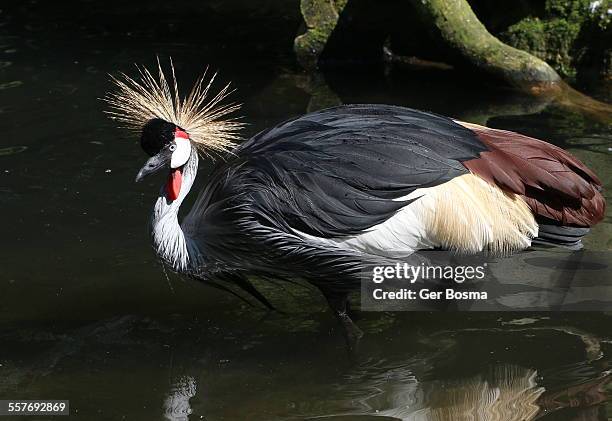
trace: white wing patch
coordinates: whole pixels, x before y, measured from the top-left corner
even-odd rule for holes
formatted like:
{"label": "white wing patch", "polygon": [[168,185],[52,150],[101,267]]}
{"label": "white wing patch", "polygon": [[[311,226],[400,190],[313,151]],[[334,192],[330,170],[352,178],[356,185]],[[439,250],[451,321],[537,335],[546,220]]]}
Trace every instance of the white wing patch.
{"label": "white wing patch", "polygon": [[437,244],[428,237],[428,230],[423,217],[422,207],[432,200],[427,194],[429,189],[417,189],[409,195],[397,200],[405,200],[419,197],[416,201],[402,208],[393,216],[382,223],[374,226],[359,234],[348,236],[332,238],[322,238],[299,232],[298,234],[312,241],[329,246],[333,246],[375,255],[397,258],[409,256],[417,250],[434,248]]}
{"label": "white wing patch", "polygon": [[519,196],[507,193],[472,174],[467,174],[435,187],[418,189],[407,196],[396,200],[416,199],[387,220],[359,234],[333,238],[322,238],[298,232],[299,235],[317,243],[387,257],[398,258],[412,254],[416,250],[430,249],[436,247],[468,254],[484,251],[496,255],[505,255],[530,247],[532,237],[537,236],[538,226],[529,207]]}

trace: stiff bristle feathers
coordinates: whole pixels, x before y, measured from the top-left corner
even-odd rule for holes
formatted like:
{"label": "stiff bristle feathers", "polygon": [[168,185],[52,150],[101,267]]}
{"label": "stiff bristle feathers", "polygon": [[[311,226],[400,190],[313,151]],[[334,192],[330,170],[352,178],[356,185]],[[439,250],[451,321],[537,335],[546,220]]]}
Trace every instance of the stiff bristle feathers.
{"label": "stiff bristle feathers", "polygon": [[146,122],[154,118],[160,118],[177,125],[188,133],[192,142],[202,153],[230,151],[240,137],[237,132],[245,125],[233,119],[221,119],[225,116],[239,109],[241,104],[220,104],[231,92],[229,83],[209,100],[209,92],[216,75],[216,73],[206,82],[206,71],[197,81],[187,97],[182,99],[179,95],[178,86],[173,65],[170,61],[171,79],[169,84],[158,60],[158,75],[157,79],[147,68],[137,66],[140,80],[136,80],[123,73],[118,77],[110,76],[117,90],[108,94],[103,100],[109,104],[110,108],[106,113],[128,130],[139,133]]}

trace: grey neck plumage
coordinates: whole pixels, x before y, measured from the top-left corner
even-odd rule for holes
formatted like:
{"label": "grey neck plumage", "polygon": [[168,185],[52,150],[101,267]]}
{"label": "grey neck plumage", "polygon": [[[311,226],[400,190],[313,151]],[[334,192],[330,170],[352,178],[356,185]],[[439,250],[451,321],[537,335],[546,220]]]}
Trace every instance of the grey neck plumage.
{"label": "grey neck plumage", "polygon": [[193,148],[190,157],[183,168],[181,189],[178,198],[171,202],[167,197],[166,188],[164,184],[154,207],[151,224],[153,244],[157,254],[164,262],[172,267],[176,272],[187,272],[193,263],[194,257],[194,245],[190,238],[183,232],[178,220],[178,211],[183,201],[189,192],[196,178],[198,166],[198,154]]}

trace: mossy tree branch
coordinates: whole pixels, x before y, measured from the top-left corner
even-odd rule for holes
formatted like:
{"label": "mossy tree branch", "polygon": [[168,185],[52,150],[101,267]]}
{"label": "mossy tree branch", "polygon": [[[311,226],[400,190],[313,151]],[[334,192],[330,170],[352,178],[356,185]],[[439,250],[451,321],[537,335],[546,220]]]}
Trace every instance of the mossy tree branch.
{"label": "mossy tree branch", "polygon": [[412,0],[425,19],[432,23],[446,43],[476,67],[490,74],[500,77],[515,88],[534,94],[548,97],[559,105],[579,111],[605,123],[612,122],[612,106],[598,101],[575,90],[565,83],[554,69],[542,60],[524,51],[508,46],[492,35],[478,19],[466,0]]}
{"label": "mossy tree branch", "polygon": [[[514,48],[504,43],[491,34],[476,16],[467,0],[408,0],[418,10],[421,21],[439,35],[443,42],[460,55],[463,59],[484,72],[500,78],[511,86],[528,93],[545,97],[562,105],[591,115],[598,119],[608,122],[612,119],[612,106],[597,101],[576,91],[564,82],[556,71],[544,61],[525,51]],[[340,14],[349,0],[301,0],[301,10],[306,26],[306,32],[295,39],[294,48],[299,61],[308,70],[316,67],[319,57],[338,22]]]}
{"label": "mossy tree branch", "polygon": [[490,74],[500,77],[516,88],[537,93],[552,88],[562,80],[555,70],[542,60],[524,51],[508,46],[492,35],[479,20],[466,0],[418,0],[413,2],[425,20],[430,22],[447,44],[475,66]]}

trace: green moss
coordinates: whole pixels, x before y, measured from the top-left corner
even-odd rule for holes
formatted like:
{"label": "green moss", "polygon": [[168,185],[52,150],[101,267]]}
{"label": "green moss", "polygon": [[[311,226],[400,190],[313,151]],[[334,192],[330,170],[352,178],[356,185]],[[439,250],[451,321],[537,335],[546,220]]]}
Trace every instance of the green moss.
{"label": "green moss", "polygon": [[334,4],[337,11],[342,11],[348,2],[348,0],[334,0]]}
{"label": "green moss", "polygon": [[541,57],[546,51],[547,42],[544,23],[538,18],[533,18],[529,17],[510,27],[504,35],[505,41],[515,47],[520,49],[527,50]]}
{"label": "green moss", "polygon": [[328,0],[301,0],[300,7],[306,28],[305,33],[297,37],[294,42],[294,50],[297,56],[298,60],[305,68],[312,69],[316,67],[318,58],[323,50],[328,39],[335,27],[339,18],[339,14],[346,4],[348,0],[335,0],[333,3]]}
{"label": "green moss", "polygon": [[545,7],[546,13],[551,17],[556,17],[573,20],[584,18],[584,13],[588,8],[590,1],[588,0],[547,0]]}
{"label": "green moss", "polygon": [[[578,62],[590,46],[581,41],[581,35],[588,27],[593,25],[593,19],[599,19],[598,9],[607,9],[609,0],[602,1],[595,9],[591,0],[547,0],[545,7],[545,16],[541,18],[533,17],[528,17],[507,29],[501,36],[504,41],[517,48],[526,50],[548,62],[561,74],[565,76],[574,76]],[[597,21],[597,26],[606,25],[608,23]],[[609,20],[607,13],[603,13],[604,19]]]}

